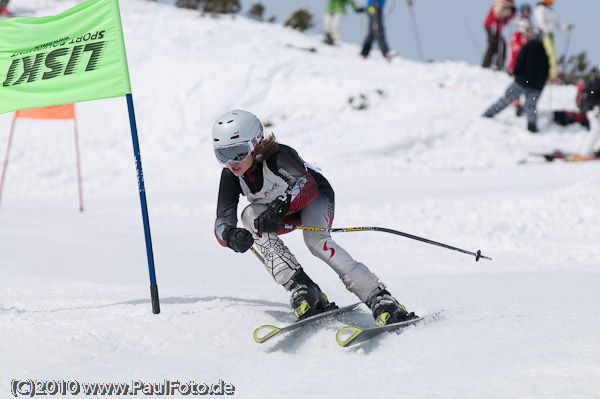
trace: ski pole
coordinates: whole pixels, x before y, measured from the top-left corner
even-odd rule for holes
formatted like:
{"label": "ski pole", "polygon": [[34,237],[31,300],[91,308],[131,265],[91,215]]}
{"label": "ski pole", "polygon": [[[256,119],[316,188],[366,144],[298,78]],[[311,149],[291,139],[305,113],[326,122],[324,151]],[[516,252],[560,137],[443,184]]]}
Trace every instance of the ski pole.
{"label": "ski pole", "polygon": [[480,250],[473,252],[451,246],[424,238],[395,230],[379,227],[361,227],[339,228],[321,228],[298,225],[293,225],[285,224],[281,226],[286,229],[293,230],[319,231],[326,232],[345,232],[368,231],[376,231],[389,233],[401,236],[437,246],[471,255],[475,256],[475,260],[477,261],[481,258],[492,261],[492,258],[482,255]]}
{"label": "ski pole", "polygon": [[[392,0],[389,4],[392,3],[390,4],[392,5],[387,7],[386,19],[389,19],[393,13],[395,9],[396,5],[396,0]],[[409,2],[413,0],[408,0]]]}
{"label": "ski pole", "polygon": [[571,36],[571,30],[569,29],[567,34],[567,38],[564,53],[563,53],[561,66],[562,72],[561,79],[564,84],[565,72],[566,64],[566,60],[569,48]]}
{"label": "ski pole", "polygon": [[425,60],[423,54],[422,46],[421,44],[419,32],[413,5],[413,0],[408,0],[407,2],[407,6],[410,12],[412,25],[419,54],[421,61],[424,62]]}
{"label": "ski pole", "polygon": [[250,247],[251,250],[254,254],[263,264],[264,265],[266,265],[266,261],[265,260],[257,250],[253,247]]}
{"label": "ski pole", "polygon": [[484,53],[481,46],[476,38],[466,17],[463,17],[463,24],[466,29],[473,44],[476,48],[477,51],[482,54]]}
{"label": "ski pole", "polygon": [[499,20],[496,25],[497,27],[496,35],[497,39],[497,44],[496,65],[498,66],[498,70],[503,71],[505,62],[504,61],[505,45],[503,37],[501,33],[501,26]]}

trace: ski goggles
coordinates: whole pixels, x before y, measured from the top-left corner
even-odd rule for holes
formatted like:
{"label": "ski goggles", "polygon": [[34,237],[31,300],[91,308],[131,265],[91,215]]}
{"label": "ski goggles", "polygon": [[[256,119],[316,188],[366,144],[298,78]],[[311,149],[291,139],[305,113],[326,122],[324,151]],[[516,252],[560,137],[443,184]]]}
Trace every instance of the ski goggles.
{"label": "ski goggles", "polygon": [[240,163],[246,160],[251,153],[252,149],[250,142],[244,142],[242,143],[235,144],[228,146],[222,147],[218,147],[214,148],[214,150],[217,160],[221,163],[226,165],[230,162]]}

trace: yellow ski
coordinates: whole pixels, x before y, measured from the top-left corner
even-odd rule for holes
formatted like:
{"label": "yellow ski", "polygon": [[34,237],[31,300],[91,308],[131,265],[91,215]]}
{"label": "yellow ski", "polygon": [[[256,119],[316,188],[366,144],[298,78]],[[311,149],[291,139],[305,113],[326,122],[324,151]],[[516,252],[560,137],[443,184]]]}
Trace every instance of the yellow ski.
{"label": "yellow ski", "polygon": [[275,336],[288,333],[299,329],[307,325],[317,321],[326,319],[339,314],[352,311],[363,303],[359,302],[347,306],[326,311],[288,325],[283,327],[278,327],[270,325],[264,325],[257,328],[254,332],[254,340],[258,343],[262,343]]}
{"label": "yellow ski", "polygon": [[402,322],[395,323],[377,327],[363,329],[353,326],[347,326],[340,329],[336,335],[336,340],[339,345],[343,347],[351,346],[368,340],[386,331],[397,331],[416,324],[420,324],[426,322],[438,321],[443,318],[442,314],[443,310],[417,318]]}

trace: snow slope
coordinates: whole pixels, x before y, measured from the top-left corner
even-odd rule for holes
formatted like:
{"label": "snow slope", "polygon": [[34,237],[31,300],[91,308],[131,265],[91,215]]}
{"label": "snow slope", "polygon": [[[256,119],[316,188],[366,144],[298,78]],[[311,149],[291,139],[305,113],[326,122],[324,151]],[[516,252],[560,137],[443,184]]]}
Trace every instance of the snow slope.
{"label": "snow slope", "polygon": [[[357,46],[324,47],[318,37],[239,17],[203,18],[196,13],[142,0],[122,0],[121,9],[140,138],[162,312],[157,317],[151,312],[143,231],[125,100],[120,98],[77,104],[86,212],[78,213],[72,130],[68,122],[18,121],[0,212],[0,397],[8,397],[12,379],[75,380],[82,382],[160,382],[165,379],[213,383],[221,379],[235,386],[235,397],[252,398],[402,397],[406,398],[595,398],[600,390],[600,327],[599,302],[600,166],[596,163],[542,163],[528,157],[529,152],[559,149],[577,151],[588,140],[588,133],[576,126],[564,128],[550,124],[551,110],[574,108],[575,87],[546,88],[538,106],[541,134],[531,135],[525,129],[526,121],[507,110],[490,121],[480,116],[512,81],[506,75],[458,62],[422,64],[399,58],[387,64],[376,49],[369,60],[359,59]],[[367,309],[330,324],[257,345],[252,339],[253,329],[262,324],[283,324],[292,321],[285,291],[272,282],[252,254],[237,254],[216,244],[213,228],[220,167],[211,152],[210,129],[215,118],[233,108],[249,109],[270,124],[279,141],[294,146],[305,159],[320,166],[336,191],[336,227],[367,226],[389,227],[474,251],[478,249],[495,260],[475,262],[470,256],[398,237],[375,232],[341,233],[333,237],[380,276],[402,303],[419,314],[445,309],[444,322],[408,329],[402,335],[388,334],[354,349],[337,347],[334,331],[346,324],[372,325]],[[356,301],[331,270],[310,255],[298,233],[284,238],[302,264],[332,300],[343,305]],[[45,7],[31,0],[13,5],[38,16],[60,13],[78,3],[66,0]],[[0,115],[0,151],[4,152],[13,115]],[[362,95],[370,101],[367,110],[355,110],[348,100]],[[288,46],[317,47],[317,54]]]}

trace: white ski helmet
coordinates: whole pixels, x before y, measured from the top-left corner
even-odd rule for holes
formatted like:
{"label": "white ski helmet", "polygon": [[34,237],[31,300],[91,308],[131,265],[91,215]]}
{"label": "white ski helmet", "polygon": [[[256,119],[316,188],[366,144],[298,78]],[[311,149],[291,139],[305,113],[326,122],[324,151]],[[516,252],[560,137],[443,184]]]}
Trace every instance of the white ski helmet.
{"label": "white ski helmet", "polygon": [[236,162],[243,162],[263,140],[263,127],[259,119],[253,114],[247,111],[239,110],[232,110],[223,115],[216,120],[212,128],[213,146],[216,156],[219,162],[226,164],[231,161]]}

